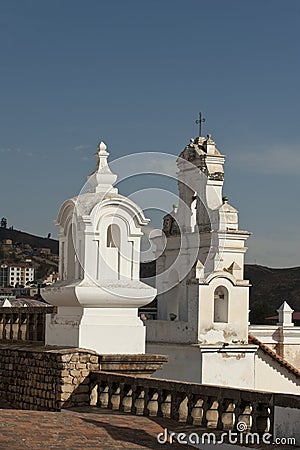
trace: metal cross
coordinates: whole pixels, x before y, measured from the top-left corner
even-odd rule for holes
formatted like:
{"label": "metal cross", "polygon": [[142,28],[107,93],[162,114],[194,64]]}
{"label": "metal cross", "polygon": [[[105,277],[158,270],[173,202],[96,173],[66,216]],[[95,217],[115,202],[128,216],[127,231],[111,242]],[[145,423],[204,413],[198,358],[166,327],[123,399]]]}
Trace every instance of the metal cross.
{"label": "metal cross", "polygon": [[201,137],[202,133],[202,123],[203,123],[207,120],[204,118],[202,118],[202,112],[199,112],[199,118],[200,119],[196,120],[196,124],[199,124],[199,137]]}

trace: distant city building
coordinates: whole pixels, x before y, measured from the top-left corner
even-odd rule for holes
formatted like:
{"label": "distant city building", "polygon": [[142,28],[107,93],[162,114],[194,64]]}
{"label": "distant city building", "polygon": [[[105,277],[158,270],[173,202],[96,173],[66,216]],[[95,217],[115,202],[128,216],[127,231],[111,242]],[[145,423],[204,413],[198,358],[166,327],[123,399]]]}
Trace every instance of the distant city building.
{"label": "distant city building", "polygon": [[0,287],[14,286],[12,287],[20,286],[24,286],[29,283],[34,281],[34,268],[27,265],[20,264],[18,265],[10,265],[2,264],[0,267]]}

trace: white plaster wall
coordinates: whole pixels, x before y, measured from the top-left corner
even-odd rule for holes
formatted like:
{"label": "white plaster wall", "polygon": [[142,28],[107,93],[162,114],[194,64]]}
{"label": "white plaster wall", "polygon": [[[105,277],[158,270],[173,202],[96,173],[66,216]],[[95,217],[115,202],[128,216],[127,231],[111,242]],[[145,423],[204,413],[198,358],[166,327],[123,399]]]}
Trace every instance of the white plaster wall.
{"label": "white plaster wall", "polygon": [[300,344],[284,344],[284,358],[300,370]]}
{"label": "white plaster wall", "polygon": [[146,344],[146,353],[154,354],[169,355],[169,362],[163,366],[162,370],[157,370],[153,375],[154,378],[159,378],[169,380],[173,380],[196,383],[201,383],[201,355],[198,348],[190,345],[182,345],[150,343]]}
{"label": "white plaster wall", "polygon": [[147,331],[146,334],[146,339],[149,344],[156,342],[161,343],[193,343],[197,343],[197,328],[196,324],[189,323],[184,321],[156,320],[149,320],[145,322]]}
{"label": "white plaster wall", "polygon": [[154,353],[168,355],[169,361],[162,369],[155,372],[154,377],[158,378],[213,385],[253,389],[254,387],[254,347],[250,347],[247,352],[235,351],[223,353],[217,353],[219,348],[215,348],[210,351],[201,349],[201,347],[191,345],[157,344],[146,344],[146,353]]}
{"label": "white plaster wall", "polygon": [[254,389],[254,349],[249,352],[234,351],[208,352],[202,353],[202,383],[223,386],[228,386],[238,388]]}
{"label": "white plaster wall", "polygon": [[258,390],[282,393],[300,394],[300,385],[299,376],[298,378],[283,367],[270,356],[259,349],[255,357],[255,365],[254,369],[255,377],[255,389]]}

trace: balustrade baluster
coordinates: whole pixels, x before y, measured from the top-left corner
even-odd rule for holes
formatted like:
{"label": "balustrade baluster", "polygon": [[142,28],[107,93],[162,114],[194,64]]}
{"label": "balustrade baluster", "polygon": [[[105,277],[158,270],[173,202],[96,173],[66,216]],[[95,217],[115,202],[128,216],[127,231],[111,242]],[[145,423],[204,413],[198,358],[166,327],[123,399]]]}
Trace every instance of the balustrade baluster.
{"label": "balustrade baluster", "polygon": [[251,430],[252,426],[252,405],[248,403],[247,402],[244,406],[242,414],[240,414],[239,418],[239,422],[243,422],[247,427],[247,428],[245,431],[249,432]]}
{"label": "balustrade baluster", "polygon": [[140,387],[137,387],[133,393],[133,413],[136,415],[143,415],[145,410],[145,392],[144,388]]}
{"label": "balustrade baluster", "polygon": [[148,391],[148,397],[147,406],[148,414],[146,415],[153,416],[157,416],[158,410],[158,392],[156,389],[152,388],[151,387]]}
{"label": "balustrade baluster", "polygon": [[191,410],[190,417],[188,417],[188,422],[194,425],[202,425],[203,421],[203,409],[204,401],[201,397],[201,396],[197,394],[192,396],[191,404],[190,406]]}
{"label": "balustrade baluster", "polygon": [[214,398],[212,397],[208,399],[209,408],[206,413],[207,427],[208,428],[217,428],[217,427],[219,416],[218,410],[219,406],[219,402]]}
{"label": "balustrade baluster", "polygon": [[14,341],[18,339],[18,321],[19,315],[18,313],[14,313],[12,314],[11,315],[11,340],[15,340]]}
{"label": "balustrade baluster", "polygon": [[188,414],[188,398],[186,395],[185,397],[181,402],[179,406],[179,411],[178,409],[179,417],[178,421],[181,422],[187,422]]}
{"label": "balustrade baluster", "polygon": [[234,410],[235,412],[235,405],[234,400],[230,399],[225,399],[222,403],[222,415],[219,410],[219,414],[220,412],[219,420],[221,420],[223,428],[221,429],[226,430],[232,430],[234,429],[235,419]]}
{"label": "balustrade baluster", "polygon": [[163,390],[160,391],[159,404],[159,408],[158,415],[162,417],[169,418],[170,418],[171,414],[171,392]]}
{"label": "balustrade baluster", "polygon": [[98,389],[98,406],[102,408],[108,408],[109,400],[109,386],[107,382],[106,381],[102,381],[99,386]]}
{"label": "balustrade baluster", "polygon": [[108,408],[114,410],[119,410],[120,405],[121,389],[121,385],[119,385],[115,382],[114,382],[110,385],[109,390],[109,397]]}
{"label": "balustrade baluster", "polygon": [[20,339],[23,341],[27,340],[26,339],[26,335],[27,331],[26,322],[27,321],[26,314],[21,313],[21,318],[20,331],[21,335]]}
{"label": "balustrade baluster", "polygon": [[121,404],[120,410],[124,412],[131,412],[133,403],[132,395],[133,391],[132,390],[131,385],[127,385],[125,384],[123,388],[122,393],[120,400],[120,404]]}
{"label": "balustrade baluster", "polygon": [[98,400],[99,384],[96,382],[92,382],[90,386],[90,405],[93,406],[97,406],[98,404]]}

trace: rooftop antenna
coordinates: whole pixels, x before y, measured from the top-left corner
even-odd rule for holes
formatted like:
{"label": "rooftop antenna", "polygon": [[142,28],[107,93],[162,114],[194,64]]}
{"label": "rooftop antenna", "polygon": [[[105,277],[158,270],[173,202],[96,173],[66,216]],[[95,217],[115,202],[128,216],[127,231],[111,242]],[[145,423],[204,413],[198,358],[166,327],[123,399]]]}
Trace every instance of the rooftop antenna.
{"label": "rooftop antenna", "polygon": [[203,136],[202,135],[202,123],[203,123],[207,120],[203,117],[202,116],[202,112],[199,112],[199,118],[200,119],[196,120],[196,124],[199,124],[199,137]]}

